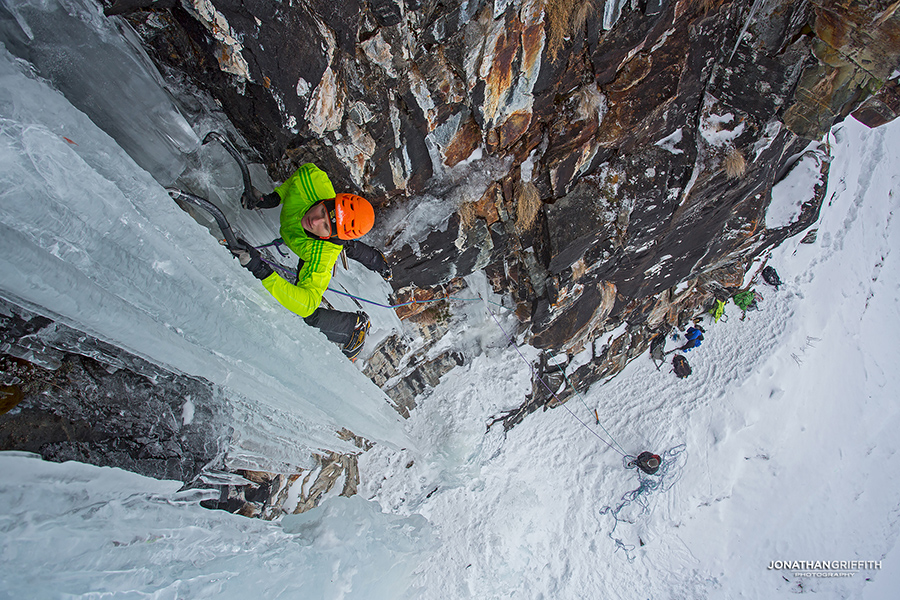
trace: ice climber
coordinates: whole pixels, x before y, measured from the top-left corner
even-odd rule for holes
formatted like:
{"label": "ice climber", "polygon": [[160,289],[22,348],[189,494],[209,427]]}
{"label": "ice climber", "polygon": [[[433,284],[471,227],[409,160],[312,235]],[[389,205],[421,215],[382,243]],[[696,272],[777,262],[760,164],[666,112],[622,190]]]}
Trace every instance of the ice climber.
{"label": "ice climber", "polygon": [[254,188],[253,197],[244,199],[244,208],[251,209],[275,208],[281,204],[280,235],[285,244],[300,257],[297,280],[293,283],[284,279],[263,260],[258,250],[245,243],[244,248],[234,253],[240,261],[284,307],[304,318],[306,323],[317,328],[330,340],[341,346],[344,354],[352,360],[361,352],[369,326],[369,316],[364,312],[343,312],[320,306],[341,251],[387,280],[391,279],[391,269],[382,253],[357,240],[374,226],[374,211],[372,205],[362,197],[347,193],[336,194],[328,175],[311,163],[303,165],[272,193],[264,195]]}

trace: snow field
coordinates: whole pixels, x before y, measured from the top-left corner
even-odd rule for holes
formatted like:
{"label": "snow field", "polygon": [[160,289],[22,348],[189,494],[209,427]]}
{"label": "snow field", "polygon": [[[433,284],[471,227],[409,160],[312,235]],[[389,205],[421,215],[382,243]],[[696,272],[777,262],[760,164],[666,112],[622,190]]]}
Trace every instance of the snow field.
{"label": "snow field", "polygon": [[[419,568],[424,598],[777,598],[811,591],[827,598],[862,598],[870,584],[900,569],[885,559],[881,570],[864,570],[845,578],[811,578],[766,568],[775,560],[882,560],[896,544],[900,480],[888,463],[898,448],[898,385],[892,376],[897,364],[898,305],[897,232],[891,217],[897,206],[900,124],[871,131],[851,120],[836,130],[831,178],[816,245],[799,245],[799,235],[774,251],[770,262],[785,281],[779,292],[759,281],[753,286],[765,296],[760,308],[746,317],[729,301],[726,321],[703,320],[707,332],[702,346],[686,353],[694,372],[687,380],[676,380],[669,362],[659,373],[644,355],[605,385],[595,386],[565,405],[593,428],[592,409],[628,454],[648,450],[659,453],[683,443],[687,448],[664,488],[645,496],[651,511],[643,514],[635,504],[624,509],[614,536],[635,547],[626,555],[609,536],[614,520],[599,510],[618,505],[623,494],[638,487],[638,473],[622,468],[622,459],[562,408],[534,413],[506,435],[483,431],[491,416],[519,404],[530,390],[530,367],[510,347],[449,373],[413,413],[406,430],[419,442],[425,457],[402,456],[377,448],[362,459],[362,493],[379,501],[386,510],[422,514],[435,526],[441,545]],[[530,360],[537,358],[534,349],[521,349]]]}

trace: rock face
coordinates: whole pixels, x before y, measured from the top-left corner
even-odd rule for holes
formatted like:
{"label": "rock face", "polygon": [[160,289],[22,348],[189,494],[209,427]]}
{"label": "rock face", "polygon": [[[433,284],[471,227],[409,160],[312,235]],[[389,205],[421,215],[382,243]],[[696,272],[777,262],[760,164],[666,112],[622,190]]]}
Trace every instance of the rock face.
{"label": "rock face", "polygon": [[[474,270],[484,270],[496,291],[511,297],[532,344],[572,354],[626,321],[629,341],[616,356],[632,356],[646,348],[649,331],[682,323],[714,297],[737,287],[751,260],[816,221],[825,185],[793,224],[769,229],[764,219],[772,188],[832,125],[852,113],[870,126],[893,120],[898,110],[896,71],[900,64],[900,11],[892,0],[841,2],[834,0],[703,0],[544,2],[537,0],[377,0],[345,3],[184,0],[181,4],[119,0],[106,11],[127,16],[166,75],[188,81],[216,99],[275,179],[284,179],[300,162],[313,161],[329,173],[337,189],[358,191],[373,200],[382,215],[423,204],[420,198],[442,199],[447,219],[418,231],[414,240],[396,230],[378,230],[394,267],[397,298],[436,296]],[[624,363],[605,350],[585,368],[585,383]],[[398,390],[397,402],[410,407],[413,400]],[[822,160],[822,182],[827,179],[828,160]]]}
{"label": "rock face", "polygon": [[14,393],[20,402],[0,416],[0,449],[35,452],[52,461],[75,460],[97,465],[118,467],[153,477],[195,483],[204,470],[214,471],[222,466],[225,448],[221,444],[231,434],[230,414],[220,399],[220,392],[208,382],[170,373],[80,332],[0,300],[0,376],[4,392]]}
{"label": "rock face", "polygon": [[[255,471],[239,470],[235,473],[237,481],[219,486],[220,496],[218,500],[201,502],[206,508],[225,510],[244,516],[272,520],[287,514],[303,513],[319,505],[324,496],[341,484],[340,496],[348,497],[356,494],[360,478],[356,454],[342,454],[330,452],[323,454],[313,454],[317,466],[311,470],[292,473],[274,473]],[[371,448],[371,444],[343,429],[339,434],[342,438],[355,444],[363,451]]]}
{"label": "rock face", "polygon": [[423,233],[416,244],[388,245],[397,275],[397,288],[438,286],[478,269],[487,269],[498,290],[515,297],[538,346],[572,350],[628,312],[628,306],[733,263],[746,261],[813,222],[816,206],[787,230],[768,230],[763,220],[771,189],[805,147],[854,110],[874,124],[893,118],[896,83],[887,83],[885,94],[860,107],[900,65],[900,15],[890,1],[705,1],[543,3],[538,0],[447,2],[408,1],[271,3],[228,0],[194,0],[166,8],[139,2],[115,5],[106,12],[127,13],[158,61],[171,73],[180,72],[214,96],[277,178],[284,178],[300,161],[313,160],[330,173],[338,188],[361,191],[382,207],[398,205],[447,181],[449,169],[479,153],[504,165],[479,197],[462,198],[446,228]]}

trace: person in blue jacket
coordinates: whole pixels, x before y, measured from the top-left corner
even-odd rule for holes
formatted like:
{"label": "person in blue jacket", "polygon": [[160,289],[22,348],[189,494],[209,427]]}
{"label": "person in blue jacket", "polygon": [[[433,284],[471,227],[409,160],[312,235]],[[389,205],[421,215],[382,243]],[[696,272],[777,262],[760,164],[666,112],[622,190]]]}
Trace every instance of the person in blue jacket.
{"label": "person in blue jacket", "polygon": [[701,345],[701,343],[704,338],[703,334],[704,330],[698,326],[693,326],[686,329],[685,335],[687,342],[678,350],[684,351],[688,351]]}

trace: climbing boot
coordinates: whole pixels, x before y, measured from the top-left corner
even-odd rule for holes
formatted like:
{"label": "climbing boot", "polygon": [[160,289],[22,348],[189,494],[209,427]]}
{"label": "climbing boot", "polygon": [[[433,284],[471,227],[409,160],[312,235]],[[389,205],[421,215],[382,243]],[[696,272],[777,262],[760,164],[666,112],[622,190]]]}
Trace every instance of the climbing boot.
{"label": "climbing boot", "polygon": [[361,351],[364,345],[366,336],[370,326],[370,321],[368,315],[360,310],[357,314],[357,320],[350,337],[347,343],[343,346],[342,351],[351,361],[355,360]]}

